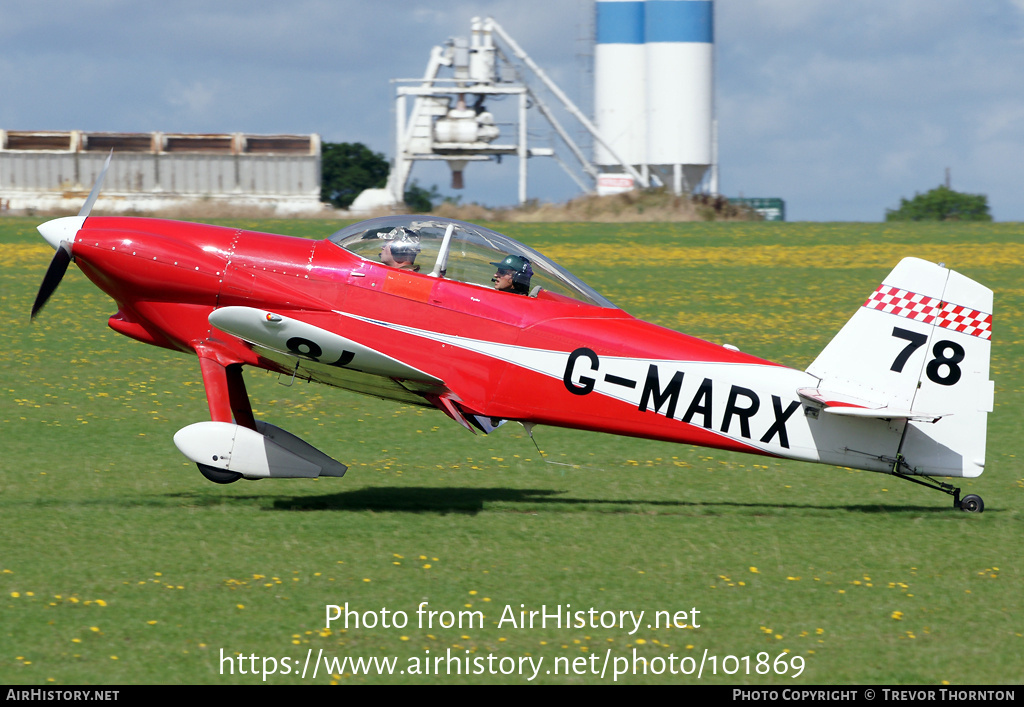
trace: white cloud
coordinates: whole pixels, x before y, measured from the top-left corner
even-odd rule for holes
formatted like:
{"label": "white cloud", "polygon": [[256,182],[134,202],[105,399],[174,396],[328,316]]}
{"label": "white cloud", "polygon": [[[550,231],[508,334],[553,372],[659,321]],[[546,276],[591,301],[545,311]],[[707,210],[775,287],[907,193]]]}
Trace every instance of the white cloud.
{"label": "white cloud", "polygon": [[205,118],[216,102],[218,92],[214,85],[200,81],[194,81],[186,85],[177,80],[172,80],[164,90],[165,101],[174,108],[181,109],[190,117]]}

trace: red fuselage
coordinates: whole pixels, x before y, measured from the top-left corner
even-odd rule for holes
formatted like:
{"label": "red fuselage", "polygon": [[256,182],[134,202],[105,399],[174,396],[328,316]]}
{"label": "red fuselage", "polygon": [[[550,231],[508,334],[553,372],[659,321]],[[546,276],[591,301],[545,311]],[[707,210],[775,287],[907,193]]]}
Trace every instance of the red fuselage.
{"label": "red fuselage", "polygon": [[[138,340],[178,351],[214,350],[222,365],[243,364],[289,373],[281,364],[264,358],[243,341],[213,327],[207,319],[215,309],[231,306],[253,307],[290,317],[351,339],[441,379],[464,413],[748,451],[761,451],[744,444],[743,437],[760,437],[772,422],[772,397],[746,388],[711,390],[708,378],[699,397],[679,396],[679,381],[651,365],[648,373],[631,377],[608,372],[606,360],[676,361],[773,366],[769,362],[639,320],[618,309],[589,305],[549,291],[528,297],[416,272],[399,270],[362,258],[332,243],[238,229],[153,219],[89,217],[72,246],[79,269],[115,300],[120,311],[109,320],[112,329]],[[554,375],[518,358],[516,352],[557,354],[565,361]],[[720,420],[710,419],[711,396],[729,396],[733,411]],[[640,396],[640,403],[592,393],[597,383]],[[746,430],[758,407],[767,419]],[[510,352],[499,356],[481,352],[484,345]],[[460,346],[461,340],[481,342],[479,346]],[[720,434],[722,427],[732,427],[732,436]]]}

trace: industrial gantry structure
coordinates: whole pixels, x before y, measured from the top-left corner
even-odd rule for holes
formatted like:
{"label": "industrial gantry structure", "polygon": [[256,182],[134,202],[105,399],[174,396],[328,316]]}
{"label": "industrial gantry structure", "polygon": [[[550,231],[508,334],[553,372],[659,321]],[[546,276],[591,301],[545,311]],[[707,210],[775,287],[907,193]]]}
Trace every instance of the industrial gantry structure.
{"label": "industrial gantry structure", "polygon": [[[713,66],[713,6],[711,0],[598,0],[595,4],[595,123],[589,119],[494,18],[472,18],[470,38],[455,38],[433,48],[423,77],[416,79],[395,79],[395,158],[386,189],[364,192],[353,206],[369,208],[401,203],[415,161],[445,161],[452,170],[452,188],[463,188],[463,171],[470,163],[497,160],[506,155],[518,158],[518,201],[527,201],[528,160],[540,156],[554,158],[584,192],[608,193],[660,184],[679,194],[695,191],[712,167],[708,191],[717,191],[714,169]],[[527,126],[529,108],[534,106],[572,154],[583,176],[566,164],[551,147],[530,146]],[[594,156],[588,157],[560,121],[544,96],[531,85],[539,82],[592,139]],[[518,100],[513,140],[502,141],[502,128],[486,104],[510,96]]]}

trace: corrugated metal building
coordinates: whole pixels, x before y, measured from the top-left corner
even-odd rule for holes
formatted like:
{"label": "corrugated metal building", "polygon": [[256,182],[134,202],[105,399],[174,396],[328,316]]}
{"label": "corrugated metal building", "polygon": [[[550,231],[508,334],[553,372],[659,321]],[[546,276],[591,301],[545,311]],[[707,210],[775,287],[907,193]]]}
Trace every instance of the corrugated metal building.
{"label": "corrugated metal building", "polygon": [[289,135],[118,133],[0,131],[0,209],[76,210],[87,195],[111,149],[115,153],[96,208],[111,211],[149,211],[178,208],[201,202],[246,207],[270,208],[280,213],[301,213],[323,210],[320,200],[321,150],[319,135]]}

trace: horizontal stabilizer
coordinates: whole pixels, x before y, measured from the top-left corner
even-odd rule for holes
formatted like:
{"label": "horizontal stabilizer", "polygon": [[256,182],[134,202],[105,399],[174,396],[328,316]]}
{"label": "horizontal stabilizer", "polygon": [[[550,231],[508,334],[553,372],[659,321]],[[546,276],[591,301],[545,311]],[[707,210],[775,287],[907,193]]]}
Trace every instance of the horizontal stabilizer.
{"label": "horizontal stabilizer", "polygon": [[902,410],[887,408],[878,408],[874,409],[846,407],[826,407],[823,412],[841,416],[890,420],[910,420],[922,422],[935,422],[945,416],[944,414],[927,415],[907,410]]}
{"label": "horizontal stabilizer", "polygon": [[799,396],[806,401],[814,403],[826,413],[841,416],[889,420],[912,420],[922,422],[935,422],[947,413],[931,414],[894,407],[880,405],[841,394],[810,388],[802,388],[797,391]]}

